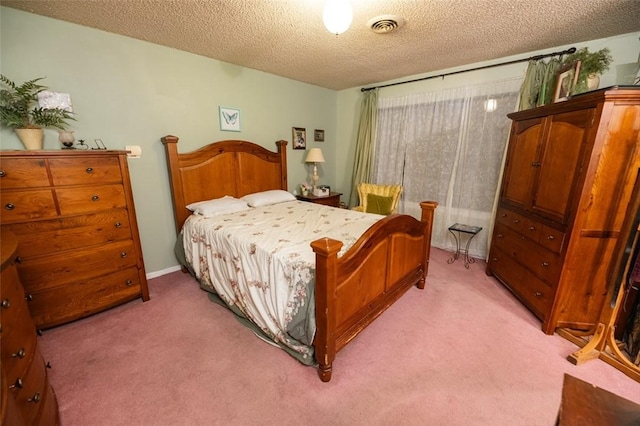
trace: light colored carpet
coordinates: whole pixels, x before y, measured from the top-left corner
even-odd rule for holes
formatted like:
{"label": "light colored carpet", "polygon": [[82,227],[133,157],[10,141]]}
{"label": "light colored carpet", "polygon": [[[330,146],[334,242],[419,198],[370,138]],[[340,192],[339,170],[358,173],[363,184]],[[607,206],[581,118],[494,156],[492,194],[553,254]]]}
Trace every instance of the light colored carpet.
{"label": "light colored carpet", "polygon": [[575,367],[564,358],[579,348],[559,336],[542,334],[539,321],[493,278],[485,276],[485,264],[481,260],[466,270],[460,261],[448,266],[449,253],[434,249],[425,291],[413,288],[336,356],[332,382],[321,383],[314,368],[303,366],[286,353],[263,342],[236,321],[229,311],[211,302],[190,276],[177,272],[150,280],[151,301],[137,301],[46,332],[41,338],[43,356],[51,363],[50,378],[59,400],[63,425],[390,425],[553,425],[558,411],[564,372],[640,404],[640,384],[598,359]]}

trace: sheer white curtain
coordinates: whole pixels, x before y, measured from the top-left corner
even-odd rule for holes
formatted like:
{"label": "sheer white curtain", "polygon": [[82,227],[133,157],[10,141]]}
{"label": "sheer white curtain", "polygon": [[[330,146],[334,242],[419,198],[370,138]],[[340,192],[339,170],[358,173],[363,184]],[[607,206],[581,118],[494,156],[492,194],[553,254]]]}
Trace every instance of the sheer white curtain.
{"label": "sheer white curtain", "polygon": [[477,257],[486,257],[488,241],[505,150],[511,123],[506,114],[517,110],[521,78],[473,86],[392,98],[380,98],[373,170],[374,183],[402,183],[404,192],[399,211],[420,218],[419,201],[434,200],[439,203],[435,217],[432,245],[446,249],[455,248],[455,241],[447,228],[457,222],[484,228],[472,241],[468,254]]}

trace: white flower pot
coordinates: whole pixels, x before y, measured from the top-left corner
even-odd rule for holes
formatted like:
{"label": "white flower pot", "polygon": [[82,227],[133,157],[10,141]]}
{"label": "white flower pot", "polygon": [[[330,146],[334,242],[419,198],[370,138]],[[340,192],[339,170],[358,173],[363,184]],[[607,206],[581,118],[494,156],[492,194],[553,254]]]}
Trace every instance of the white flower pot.
{"label": "white flower pot", "polygon": [[27,150],[41,150],[43,146],[44,133],[42,129],[14,129],[23,144]]}

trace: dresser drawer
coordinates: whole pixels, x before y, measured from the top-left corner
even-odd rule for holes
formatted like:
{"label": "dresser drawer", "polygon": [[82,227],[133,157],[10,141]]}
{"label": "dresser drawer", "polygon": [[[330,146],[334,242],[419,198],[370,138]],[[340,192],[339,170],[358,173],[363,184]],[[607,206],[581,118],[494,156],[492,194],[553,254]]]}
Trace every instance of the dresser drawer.
{"label": "dresser drawer", "polygon": [[545,282],[539,279],[528,270],[517,262],[510,258],[510,256],[494,246],[490,255],[490,259],[489,268],[539,319],[544,320],[548,317],[555,292],[554,288],[549,287]]}
{"label": "dresser drawer", "polygon": [[118,270],[137,265],[138,256],[132,240],[126,240],[106,244],[96,247],[89,247],[68,252],[63,252],[48,256],[28,259],[24,259],[18,267],[24,288],[26,293],[34,293],[45,289],[63,286],[70,283],[85,281],[112,271]]}
{"label": "dresser drawer", "polygon": [[71,156],[68,158],[53,158],[49,160],[49,165],[54,185],[90,185],[106,183],[115,183],[122,182],[122,177],[119,160],[116,156],[104,157],[77,157]]}
{"label": "dresser drawer", "polygon": [[21,320],[17,318],[21,306],[25,303],[23,290],[18,277],[16,266],[10,266],[2,270],[0,277],[0,283],[1,287],[0,296],[0,315],[1,333],[6,334],[9,330],[17,322]]}
{"label": "dresser drawer", "polygon": [[546,248],[556,253],[561,253],[564,243],[565,233],[561,231],[555,229],[544,225],[540,237],[539,243]]}
{"label": "dresser drawer", "polygon": [[50,186],[50,184],[44,159],[30,158],[8,158],[0,157],[0,187],[4,189],[37,187]]}
{"label": "dresser drawer", "polygon": [[512,229],[523,236],[533,241],[538,241],[542,225],[540,225],[534,221],[518,213],[502,208],[500,208],[497,213],[497,222]]}
{"label": "dresser drawer", "polygon": [[55,190],[58,199],[61,215],[67,215],[89,213],[103,210],[126,207],[126,201],[122,185],[115,184],[113,185],[104,185],[87,187],[59,188]]}
{"label": "dresser drawer", "polygon": [[127,209],[118,209],[103,212],[43,221],[11,224],[4,226],[20,238],[19,256],[23,259],[37,255],[44,255],[86,246],[106,243],[112,241],[131,239],[132,237],[129,221],[129,215]]}
{"label": "dresser drawer", "polygon": [[37,327],[46,328],[65,323],[104,310],[140,296],[141,290],[137,267],[126,268],[115,273],[49,290],[33,293],[33,298],[29,305],[33,319]]}
{"label": "dresser drawer", "polygon": [[23,388],[14,391],[14,396],[18,409],[22,414],[26,424],[33,424],[40,411],[40,407],[48,390],[47,388],[46,369],[44,361],[38,350],[28,370],[22,379],[23,384]]}
{"label": "dresser drawer", "polygon": [[494,234],[496,247],[506,253],[512,258],[534,273],[540,278],[545,280],[551,285],[555,284],[559,278],[562,266],[559,255],[549,251],[536,243],[525,238],[519,234],[499,223],[496,227]]}
{"label": "dresser drawer", "polygon": [[0,222],[5,223],[47,218],[56,217],[57,214],[52,190],[47,189],[46,190],[0,191]]}

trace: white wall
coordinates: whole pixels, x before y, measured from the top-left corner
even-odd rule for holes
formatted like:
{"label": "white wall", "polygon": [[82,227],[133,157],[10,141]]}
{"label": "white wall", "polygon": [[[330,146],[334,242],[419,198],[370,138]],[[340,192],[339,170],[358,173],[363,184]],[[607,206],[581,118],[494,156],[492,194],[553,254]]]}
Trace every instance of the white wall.
{"label": "white wall", "polygon": [[[618,84],[617,66],[622,64],[635,63],[639,62],[640,48],[640,32],[603,39],[599,39],[584,43],[579,43],[533,52],[526,54],[502,58],[498,60],[471,64],[465,66],[405,77],[401,79],[377,83],[381,85],[399,81],[407,81],[433,75],[440,75],[449,72],[516,60],[542,54],[565,50],[572,46],[577,48],[588,47],[590,51],[596,51],[606,47],[610,49],[613,59],[613,63],[608,72],[601,76],[600,88]],[[358,126],[361,96],[360,87],[338,91],[337,106],[337,155],[336,180],[337,184],[345,194],[349,193]],[[412,83],[405,84],[379,89],[379,98],[400,96],[412,93],[428,92],[497,80],[507,79],[517,77],[523,77],[527,67],[527,62],[459,74]]]}
{"label": "white wall", "polygon": [[[77,122],[73,122],[76,138],[91,141],[100,137],[109,149],[122,149],[129,144],[142,146],[142,158],[128,160],[147,273],[177,266],[173,251],[175,236],[168,177],[161,137],[170,134],[180,137],[179,152],[189,151],[211,142],[224,139],[241,139],[255,142],[272,150],[276,149],[275,140],[287,139],[289,187],[290,192],[307,177],[303,150],[292,150],[292,127],[307,128],[307,148],[321,146],[327,163],[320,166],[321,182],[334,186],[336,118],[335,112],[336,92],[177,50],[0,6],[0,72],[18,84],[39,77],[46,77],[43,83],[52,90],[71,94]],[[242,132],[221,132],[219,128],[218,105],[240,108]],[[0,148],[5,149],[24,149],[14,132],[3,128],[0,132]],[[55,130],[46,130],[44,149],[58,149],[60,145]],[[325,130],[325,143],[313,143],[313,132],[316,128]]]}

